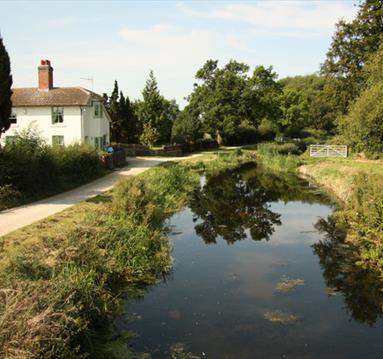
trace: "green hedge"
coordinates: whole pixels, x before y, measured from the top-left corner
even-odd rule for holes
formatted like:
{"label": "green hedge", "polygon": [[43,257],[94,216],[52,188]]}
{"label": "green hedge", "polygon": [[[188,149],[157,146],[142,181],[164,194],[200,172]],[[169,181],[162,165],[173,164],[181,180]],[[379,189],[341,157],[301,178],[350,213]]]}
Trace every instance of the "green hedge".
{"label": "green hedge", "polygon": [[103,170],[98,151],[94,148],[88,145],[84,145],[76,144],[68,146],[47,146],[41,141],[35,138],[19,137],[7,144],[0,150],[0,194],[0,209],[8,208],[11,202],[14,206],[16,197],[20,198],[21,202],[41,197],[68,189],[88,181],[101,175]]}

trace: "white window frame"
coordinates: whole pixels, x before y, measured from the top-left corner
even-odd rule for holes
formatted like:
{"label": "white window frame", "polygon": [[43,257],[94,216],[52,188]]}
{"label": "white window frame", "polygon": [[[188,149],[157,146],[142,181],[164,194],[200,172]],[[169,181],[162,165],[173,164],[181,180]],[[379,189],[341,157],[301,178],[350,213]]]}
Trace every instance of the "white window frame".
{"label": "white window frame", "polygon": [[58,124],[62,124],[64,121],[64,107],[60,107],[54,106],[56,107],[52,107],[51,111],[52,123],[53,125]]}
{"label": "white window frame", "polygon": [[94,109],[93,113],[94,117],[95,118],[102,118],[102,114],[103,115],[101,102],[96,101],[93,103]]}
{"label": "white window frame", "polygon": [[[52,146],[64,146],[64,136],[62,135],[52,135]],[[59,141],[56,141],[57,140]]]}

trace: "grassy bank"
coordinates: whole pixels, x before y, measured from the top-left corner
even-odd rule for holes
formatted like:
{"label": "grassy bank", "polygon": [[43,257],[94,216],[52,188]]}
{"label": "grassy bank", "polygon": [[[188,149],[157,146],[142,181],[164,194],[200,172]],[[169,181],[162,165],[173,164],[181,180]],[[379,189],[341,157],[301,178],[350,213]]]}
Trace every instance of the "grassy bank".
{"label": "grassy bank", "polygon": [[7,358],[104,358],[127,357],[129,348],[110,337],[107,346],[101,346],[100,333],[107,334],[113,316],[120,311],[123,297],[140,295],[143,287],[156,282],[171,266],[170,247],[163,221],[187,203],[188,195],[199,182],[198,170],[202,168],[210,173],[234,167],[251,159],[248,155],[239,152],[216,155],[210,153],[204,158],[179,164],[170,163],[151,169],[136,177],[125,180],[118,184],[113,191],[80,204],[58,214],[1,238],[0,245],[0,356]]}
{"label": "grassy bank", "polygon": [[330,241],[333,240],[343,244],[338,248],[347,248],[348,265],[343,268],[353,268],[357,267],[372,271],[377,278],[383,276],[383,163],[378,161],[363,161],[351,158],[345,159],[313,159],[303,155],[299,156],[292,154],[294,147],[274,144],[267,144],[260,146],[258,153],[262,166],[275,171],[280,171],[296,172],[315,181],[329,193],[338,199],[340,206],[327,221],[323,220],[317,227],[326,232]]}

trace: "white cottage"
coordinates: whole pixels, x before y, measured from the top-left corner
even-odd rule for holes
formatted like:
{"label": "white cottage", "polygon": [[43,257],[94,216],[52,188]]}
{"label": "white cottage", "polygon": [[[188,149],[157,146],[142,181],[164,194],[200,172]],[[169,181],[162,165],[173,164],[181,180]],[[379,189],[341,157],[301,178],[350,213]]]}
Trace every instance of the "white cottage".
{"label": "white cottage", "polygon": [[39,88],[13,88],[11,126],[0,139],[4,141],[11,140],[15,133],[32,126],[35,127],[48,144],[68,145],[74,143],[89,143],[100,149],[110,142],[110,118],[104,106],[103,99],[100,95],[81,87],[53,87],[53,70],[49,60],[42,60],[38,70]]}

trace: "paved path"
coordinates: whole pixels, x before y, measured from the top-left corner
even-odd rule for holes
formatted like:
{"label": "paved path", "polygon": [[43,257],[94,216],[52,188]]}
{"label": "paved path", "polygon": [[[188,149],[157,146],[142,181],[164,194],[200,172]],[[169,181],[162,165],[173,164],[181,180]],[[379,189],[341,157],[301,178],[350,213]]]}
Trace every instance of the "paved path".
{"label": "paved path", "polygon": [[173,160],[178,160],[199,155],[188,156],[190,157],[163,158],[157,157],[143,157],[129,158],[127,166],[108,175],[99,179],[77,188],[45,199],[22,206],[9,209],[0,212],[0,236],[1,236],[61,211],[77,203],[98,195],[110,189],[124,176],[136,175],[162,162]]}

